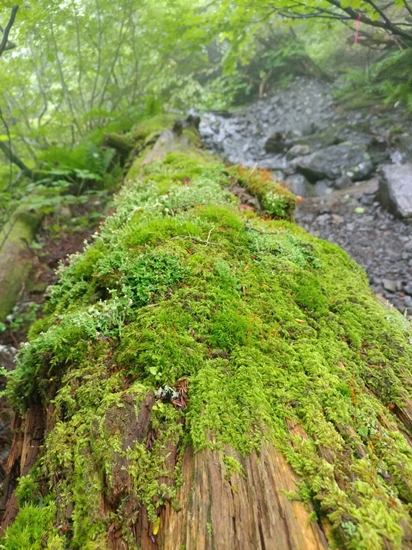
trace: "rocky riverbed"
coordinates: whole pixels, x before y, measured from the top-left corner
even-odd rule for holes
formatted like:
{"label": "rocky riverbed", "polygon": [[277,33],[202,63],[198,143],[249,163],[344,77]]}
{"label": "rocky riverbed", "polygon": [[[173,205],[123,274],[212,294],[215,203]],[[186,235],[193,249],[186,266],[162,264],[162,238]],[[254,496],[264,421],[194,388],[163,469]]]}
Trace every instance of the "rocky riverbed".
{"label": "rocky riverbed", "polygon": [[295,193],[303,197],[296,213],[296,221],[311,233],[340,245],[366,270],[372,289],[388,300],[401,312],[412,316],[412,226],[407,218],[412,215],[412,147],[411,117],[399,106],[383,107],[378,105],[360,110],[345,111],[335,104],[332,97],[333,86],[329,83],[298,78],[287,88],[276,90],[271,95],[243,108],[227,112],[211,112],[203,115],[200,130],[206,146],[230,162],[270,170],[275,178],[281,180]]}

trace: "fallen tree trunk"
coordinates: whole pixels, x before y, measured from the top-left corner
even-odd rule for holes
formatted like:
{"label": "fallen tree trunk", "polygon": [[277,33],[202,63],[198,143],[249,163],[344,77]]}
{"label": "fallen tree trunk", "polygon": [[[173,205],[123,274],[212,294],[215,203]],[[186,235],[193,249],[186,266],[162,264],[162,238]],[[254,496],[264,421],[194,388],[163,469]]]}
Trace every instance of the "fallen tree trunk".
{"label": "fallen tree trunk", "polygon": [[[10,377],[6,395],[20,412],[9,462],[3,506],[3,548],[141,549],[200,550],[364,548],[412,548],[412,532],[409,510],[412,494],[412,335],[408,322],[395,311],[384,308],[370,291],[363,271],[339,247],[311,237],[289,221],[296,200],[265,172],[225,166],[211,156],[194,148],[190,133],[167,131],[145,159],[138,158],[118,199],[116,213],[104,223],[94,244],[71,260],[51,293],[46,317],[32,328],[30,343],[20,351],[17,369]],[[241,187],[258,197],[265,210],[259,214],[240,207],[228,189]]]}
{"label": "fallen tree trunk", "polygon": [[4,322],[7,316],[12,310],[22,292],[28,274],[32,264],[32,258],[29,247],[34,237],[42,216],[39,213],[30,211],[27,207],[20,207],[12,216],[9,222],[5,225],[0,233],[0,322]]}

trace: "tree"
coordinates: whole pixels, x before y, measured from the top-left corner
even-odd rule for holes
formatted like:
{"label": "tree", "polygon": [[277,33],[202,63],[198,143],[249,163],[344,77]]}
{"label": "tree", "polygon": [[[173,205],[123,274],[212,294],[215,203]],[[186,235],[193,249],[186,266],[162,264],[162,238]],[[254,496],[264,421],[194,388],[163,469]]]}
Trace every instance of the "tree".
{"label": "tree", "polygon": [[[9,161],[19,167],[24,175],[28,177],[32,177],[32,172],[26,165],[13,151],[11,145],[10,131],[1,109],[0,110],[0,120],[2,121],[7,133],[8,144],[0,140],[0,149]],[[5,28],[0,27],[0,32],[3,34],[0,42],[0,58],[6,50],[14,49],[17,45],[9,41],[9,35],[14,24],[19,7],[18,5],[14,5],[11,10],[11,14],[8,22]]]}
{"label": "tree", "polygon": [[371,29],[391,36],[400,49],[412,47],[412,7],[409,0],[395,0],[387,2],[380,0],[311,0],[307,1],[293,0],[265,0],[257,2],[249,1],[214,0],[206,4],[200,2],[185,17],[187,37],[194,41],[207,41],[215,37],[227,45],[225,49],[225,68],[232,72],[240,60],[248,62],[254,51],[254,44],[258,35],[265,32],[265,28],[269,25],[301,24],[306,21],[306,33],[311,31],[309,24],[316,25],[324,24],[325,33],[331,22],[341,22],[346,25],[361,24]]}
{"label": "tree", "polygon": [[[326,548],[409,548],[411,539],[412,459],[411,447],[412,389],[411,325],[396,311],[384,308],[370,291],[363,271],[337,246],[312,237],[290,222],[296,199],[263,171],[229,167],[195,147],[195,129],[178,125],[161,135],[154,147],[136,159],[117,202],[117,209],[85,252],[72,258],[50,293],[46,316],[31,328],[30,341],[20,352],[17,370],[9,376],[7,396],[18,409],[3,503],[4,550],[34,547],[104,550],[121,549],[318,550]],[[239,210],[227,188],[239,184],[258,196],[267,213],[263,217]],[[135,128],[139,151],[163,125],[157,118]]]}
{"label": "tree", "polygon": [[0,56],[7,50],[14,48],[16,45],[9,41],[9,35],[13,25],[15,21],[16,16],[19,6],[15,4],[12,8],[10,18],[5,28],[0,27],[0,32],[2,33],[2,37],[0,43]]}
{"label": "tree", "polygon": [[276,12],[283,17],[293,19],[307,19],[311,18],[331,20],[336,20],[346,23],[356,21],[371,27],[382,30],[398,38],[405,46],[412,47],[412,23],[410,17],[412,13],[412,8],[408,0],[397,0],[389,2],[366,0],[358,1],[330,0],[307,2],[294,1],[279,2]]}

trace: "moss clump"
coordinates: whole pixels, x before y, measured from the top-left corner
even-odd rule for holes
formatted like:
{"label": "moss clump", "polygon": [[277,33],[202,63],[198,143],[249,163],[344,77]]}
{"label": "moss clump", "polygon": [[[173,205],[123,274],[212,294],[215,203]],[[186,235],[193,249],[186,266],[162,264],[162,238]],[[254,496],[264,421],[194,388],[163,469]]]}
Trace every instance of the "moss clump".
{"label": "moss clump", "polygon": [[292,219],[294,210],[297,203],[297,197],[289,191],[280,183],[274,180],[269,172],[262,170],[248,170],[241,166],[234,166],[229,169],[230,176],[240,184],[245,187],[254,195],[258,197],[266,211],[273,217],[280,218]]}
{"label": "moss clump", "polygon": [[[167,460],[168,443],[193,446],[196,452],[206,447],[222,450],[228,477],[240,468],[224,451],[229,446],[244,454],[258,451],[263,441],[273,442],[301,477],[300,498],[314,503],[318,514],[331,522],[330,544],[350,548],[403,548],[409,528],[412,491],[412,450],[404,433],[409,430],[394,415],[412,395],[412,336],[409,325],[397,312],[385,310],[370,292],[364,272],[338,247],[314,238],[284,219],[267,220],[238,212],[227,189],[234,175],[246,183],[248,173],[239,168],[228,170],[219,162],[207,163],[202,155],[178,153],[141,168],[141,178],[126,185],[118,197],[116,213],[108,219],[93,244],[60,272],[60,281],[50,292],[49,317],[19,354],[19,368],[10,375],[7,394],[11,402],[24,411],[35,401],[54,408],[41,459],[31,473],[19,483],[25,503],[15,525],[22,525],[28,509],[34,525],[42,525],[42,541],[64,540],[71,548],[103,548],[110,525],[120,526],[127,541],[142,503],[154,523],[159,506],[173,500],[179,480],[179,466],[171,470]],[[132,425],[148,395],[159,386],[173,386],[184,378],[189,384],[189,405],[182,411],[157,400],[152,415],[153,444],[124,439],[126,423]],[[4,549],[17,548],[17,527],[11,527],[3,541]],[[260,173],[250,178],[256,189],[273,189]],[[127,471],[124,491],[118,487],[119,472]],[[110,514],[100,504],[104,497],[110,502]],[[66,526],[56,534],[56,524]]]}

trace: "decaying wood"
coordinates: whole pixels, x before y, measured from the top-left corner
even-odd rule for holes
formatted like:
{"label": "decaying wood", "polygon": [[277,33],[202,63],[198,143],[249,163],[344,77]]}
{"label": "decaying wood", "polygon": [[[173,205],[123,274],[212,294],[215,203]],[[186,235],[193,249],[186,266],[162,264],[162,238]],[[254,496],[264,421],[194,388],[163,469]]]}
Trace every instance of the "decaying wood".
{"label": "decaying wood", "polygon": [[262,445],[259,455],[254,453],[244,458],[231,448],[225,448],[226,454],[238,460],[243,469],[243,474],[232,473],[229,479],[225,477],[226,470],[221,453],[207,449],[195,454],[190,448],[185,453],[183,461],[183,483],[178,495],[179,511],[174,510],[172,506],[168,506],[161,515],[161,526],[155,546],[146,546],[142,549],[157,548],[164,550],[179,550],[183,547],[187,550],[203,549],[208,550],[230,549],[235,550],[286,550],[293,549],[318,550],[328,547],[325,536],[317,523],[310,520],[310,511],[298,500],[290,500],[284,492],[295,492],[298,479],[282,455],[271,445]]}
{"label": "decaying wood", "polygon": [[[155,536],[145,508],[132,495],[127,459],[120,457],[112,471],[112,480],[107,482],[107,492],[102,497],[102,513],[108,518],[123,499],[127,499],[126,512],[130,520],[126,528],[141,550],[229,550],[267,550],[273,548],[280,550],[320,550],[328,547],[325,537],[318,523],[310,518],[311,509],[298,500],[289,499],[286,493],[295,493],[299,479],[288,464],[282,454],[271,445],[262,445],[260,452],[244,457],[230,447],[224,448],[224,453],[238,461],[241,467],[241,473],[233,472],[228,475],[221,451],[204,450],[195,454],[190,446],[184,453],[182,468],[182,484],[177,495],[177,506],[170,504],[160,509],[160,530]],[[117,405],[105,418],[106,429],[117,431],[122,427],[122,449],[127,450],[135,441],[142,442],[148,439],[154,396],[150,392],[140,407],[139,416],[135,414],[133,397],[129,395],[122,401],[121,416]],[[108,530],[107,538],[109,550],[127,550],[129,546],[125,537],[125,525],[113,525]],[[158,480],[167,486],[171,484],[172,475],[178,459],[178,447],[171,443],[166,445],[164,451],[170,476]]]}
{"label": "decaying wood", "polygon": [[403,396],[403,405],[401,406],[396,405],[393,410],[393,411],[401,423],[401,425],[405,427],[406,432],[409,436],[412,435],[412,402],[407,396]]}
{"label": "decaying wood", "polygon": [[[118,406],[113,406],[106,417],[105,420],[106,429],[111,433],[121,432],[122,450],[125,451],[134,446],[136,442],[141,443],[145,440],[151,420],[151,413],[154,403],[154,394],[150,392],[141,405],[139,416],[136,418],[135,407],[135,398],[131,395],[127,395],[121,402],[122,407],[120,415]],[[111,479],[106,481],[108,489],[106,499],[107,508],[116,508],[122,498],[126,497],[131,492],[132,484],[132,480],[128,470],[131,461],[117,453],[118,457],[111,473]]]}
{"label": "decaying wood", "polygon": [[20,208],[15,213],[8,224],[6,224],[0,234],[0,322],[4,322],[7,316],[11,311],[18,299],[31,266],[32,258],[29,248],[41,219],[41,215],[36,212],[32,212],[26,208]]}
{"label": "decaying wood", "polygon": [[3,488],[3,496],[0,502],[0,512],[1,532],[14,521],[18,511],[16,497],[14,491],[18,478],[27,474],[34,464],[37,458],[40,446],[42,444],[45,430],[45,416],[43,408],[39,405],[35,405],[28,411],[23,420],[17,413],[13,421],[12,428],[14,432],[14,437],[11,449],[6,466],[6,478]]}

